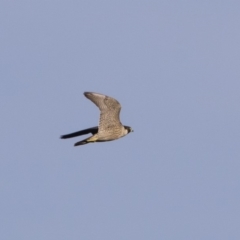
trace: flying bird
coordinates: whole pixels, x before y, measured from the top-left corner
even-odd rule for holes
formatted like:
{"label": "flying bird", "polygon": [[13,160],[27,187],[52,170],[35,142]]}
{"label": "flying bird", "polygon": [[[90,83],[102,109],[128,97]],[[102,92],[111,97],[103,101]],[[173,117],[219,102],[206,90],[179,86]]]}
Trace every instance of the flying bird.
{"label": "flying bird", "polygon": [[120,116],[121,106],[119,102],[115,99],[111,97],[102,94],[91,92],[84,92],[85,97],[92,101],[95,105],[99,108],[100,112],[99,126],[92,127],[87,129],[72,133],[60,136],[63,139],[65,139],[83,135],[91,133],[91,136],[81,141],[77,142],[74,146],[84,145],[89,143],[100,142],[110,141],[118,139],[124,136],[133,131],[131,127],[123,125],[120,121],[119,116]]}

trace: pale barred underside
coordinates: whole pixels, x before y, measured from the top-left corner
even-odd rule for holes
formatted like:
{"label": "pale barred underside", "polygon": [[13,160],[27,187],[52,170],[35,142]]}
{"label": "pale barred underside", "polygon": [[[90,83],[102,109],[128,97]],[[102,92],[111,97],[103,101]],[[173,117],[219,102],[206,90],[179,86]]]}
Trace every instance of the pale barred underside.
{"label": "pale barred underside", "polygon": [[108,139],[108,140],[112,139],[116,139],[122,136],[124,129],[124,128],[119,119],[120,115],[121,106],[119,102],[113,98],[112,98],[108,96],[96,93],[89,92],[85,92],[84,95],[90,100],[99,108],[101,113],[100,114],[98,135],[98,139],[101,140]]}

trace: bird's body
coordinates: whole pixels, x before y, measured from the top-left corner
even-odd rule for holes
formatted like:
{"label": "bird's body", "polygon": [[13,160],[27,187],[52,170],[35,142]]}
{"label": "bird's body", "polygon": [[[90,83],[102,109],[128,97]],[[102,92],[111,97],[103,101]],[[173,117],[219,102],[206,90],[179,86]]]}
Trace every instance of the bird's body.
{"label": "bird's body", "polygon": [[83,135],[90,133],[93,135],[88,138],[76,143],[75,146],[82,145],[89,143],[96,142],[102,142],[115,140],[124,136],[133,131],[131,127],[122,125],[119,118],[121,107],[120,103],[115,99],[105,95],[97,93],[89,92],[85,92],[84,95],[90,100],[98,107],[100,111],[100,115],[99,126],[94,127],[83,130],[73,133],[61,136],[62,139],[70,138]]}

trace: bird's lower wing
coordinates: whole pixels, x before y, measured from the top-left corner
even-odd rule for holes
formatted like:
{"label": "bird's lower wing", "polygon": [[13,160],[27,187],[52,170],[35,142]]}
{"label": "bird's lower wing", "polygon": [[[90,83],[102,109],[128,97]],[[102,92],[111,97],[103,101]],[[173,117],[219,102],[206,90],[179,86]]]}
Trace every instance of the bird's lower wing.
{"label": "bird's lower wing", "polygon": [[98,131],[98,126],[90,128],[87,129],[72,133],[64,135],[61,136],[62,139],[65,139],[74,137],[83,135],[91,133],[92,134],[96,134]]}

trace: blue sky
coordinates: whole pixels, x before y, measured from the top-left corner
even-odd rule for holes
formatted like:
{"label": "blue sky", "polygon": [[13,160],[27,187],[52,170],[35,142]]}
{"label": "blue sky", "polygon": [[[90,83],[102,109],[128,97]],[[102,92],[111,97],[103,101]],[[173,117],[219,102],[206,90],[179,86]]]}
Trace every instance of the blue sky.
{"label": "blue sky", "polygon": [[[239,1],[76,1],[2,1],[0,5],[0,75],[1,79],[0,98],[1,124],[0,179],[0,230],[2,239],[12,240],[65,239],[143,240],[147,239],[182,240],[240,239],[240,197],[239,188],[240,150],[239,146],[240,132],[240,93],[240,31]],[[123,124],[131,126],[134,132],[117,141],[72,147],[80,138],[65,140],[59,139],[60,135],[98,125],[99,110],[83,95],[84,91],[100,92],[116,98],[122,105],[121,120]]]}

